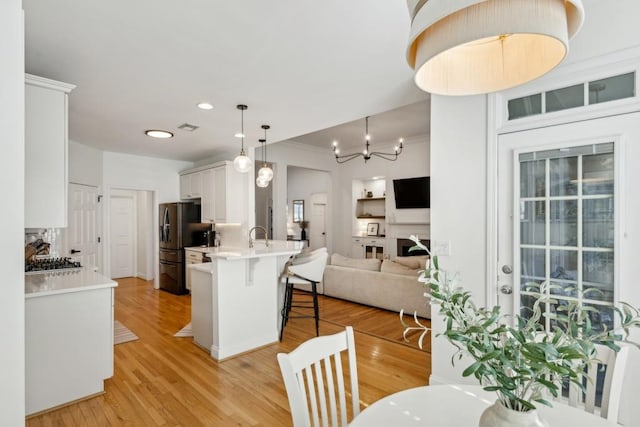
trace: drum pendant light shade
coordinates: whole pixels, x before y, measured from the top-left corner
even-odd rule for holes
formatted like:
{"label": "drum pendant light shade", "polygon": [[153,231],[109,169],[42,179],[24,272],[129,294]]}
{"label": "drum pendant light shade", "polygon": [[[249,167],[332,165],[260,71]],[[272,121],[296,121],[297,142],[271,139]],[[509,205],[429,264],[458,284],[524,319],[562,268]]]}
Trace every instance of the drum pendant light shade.
{"label": "drum pendant light shade", "polygon": [[415,71],[415,82],[421,89],[431,93],[445,95],[473,95],[504,90],[527,82],[543,75],[559,64],[567,54],[569,46],[568,40],[580,29],[584,19],[584,9],[580,0],[407,0],[412,19],[407,61]]}

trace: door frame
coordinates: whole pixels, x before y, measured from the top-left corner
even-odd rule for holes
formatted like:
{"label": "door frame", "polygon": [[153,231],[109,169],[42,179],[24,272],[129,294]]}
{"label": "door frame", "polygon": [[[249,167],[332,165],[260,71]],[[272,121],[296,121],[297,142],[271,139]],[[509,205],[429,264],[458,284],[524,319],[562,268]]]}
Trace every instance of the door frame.
{"label": "door frame", "polygon": [[[151,221],[153,225],[153,243],[154,283],[154,288],[159,290],[159,232],[158,209],[158,189],[126,186],[120,185],[106,185],[105,188],[103,212],[102,213],[104,219],[103,224],[104,245],[110,247],[111,242],[110,231],[111,233],[110,201],[113,190],[145,191],[152,193],[152,206]],[[103,257],[104,275],[110,277],[111,273],[110,269],[110,250],[103,250]]]}

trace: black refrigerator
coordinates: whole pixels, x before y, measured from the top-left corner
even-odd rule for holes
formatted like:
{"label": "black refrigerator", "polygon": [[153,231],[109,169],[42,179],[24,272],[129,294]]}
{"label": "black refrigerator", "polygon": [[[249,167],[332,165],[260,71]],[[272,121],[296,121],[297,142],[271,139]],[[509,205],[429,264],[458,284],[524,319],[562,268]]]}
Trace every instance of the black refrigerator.
{"label": "black refrigerator", "polygon": [[176,202],[178,203],[165,203],[159,205],[159,235],[160,289],[176,294],[187,294],[185,279],[185,247],[198,246],[206,244],[206,237],[205,232],[211,229],[211,224],[200,224],[200,206],[193,203]]}

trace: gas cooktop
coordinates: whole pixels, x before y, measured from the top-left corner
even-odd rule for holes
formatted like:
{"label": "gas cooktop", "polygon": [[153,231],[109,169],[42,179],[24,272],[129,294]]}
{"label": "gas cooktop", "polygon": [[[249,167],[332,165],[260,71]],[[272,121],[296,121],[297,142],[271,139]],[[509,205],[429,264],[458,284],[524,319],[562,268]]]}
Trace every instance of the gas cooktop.
{"label": "gas cooktop", "polygon": [[55,258],[45,258],[29,261],[25,263],[25,273],[36,273],[56,271],[62,271],[69,272],[82,270],[83,268],[80,262],[74,261],[67,257],[61,257]]}

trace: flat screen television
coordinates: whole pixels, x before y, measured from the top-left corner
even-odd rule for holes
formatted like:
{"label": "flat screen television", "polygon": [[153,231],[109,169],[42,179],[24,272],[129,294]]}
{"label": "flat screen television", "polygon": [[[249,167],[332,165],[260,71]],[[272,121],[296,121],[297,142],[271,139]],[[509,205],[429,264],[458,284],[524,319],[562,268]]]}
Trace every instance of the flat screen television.
{"label": "flat screen television", "polygon": [[399,179],[393,180],[396,209],[405,209],[430,208],[430,177],[417,177],[415,178]]}

